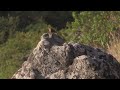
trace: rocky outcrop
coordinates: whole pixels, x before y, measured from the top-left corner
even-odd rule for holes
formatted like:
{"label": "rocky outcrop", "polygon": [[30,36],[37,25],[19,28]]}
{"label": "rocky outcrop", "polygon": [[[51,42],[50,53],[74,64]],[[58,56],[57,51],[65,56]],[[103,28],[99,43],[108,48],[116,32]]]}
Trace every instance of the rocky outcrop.
{"label": "rocky outcrop", "polygon": [[51,35],[48,34],[50,33],[46,33],[41,36],[41,40],[38,44],[37,46],[29,56],[27,60],[28,61],[25,61],[20,69],[13,75],[12,79],[120,79],[120,65],[118,61],[111,55],[97,48],[94,48],[86,45],[75,43],[65,43],[63,39],[56,34],[54,33]]}

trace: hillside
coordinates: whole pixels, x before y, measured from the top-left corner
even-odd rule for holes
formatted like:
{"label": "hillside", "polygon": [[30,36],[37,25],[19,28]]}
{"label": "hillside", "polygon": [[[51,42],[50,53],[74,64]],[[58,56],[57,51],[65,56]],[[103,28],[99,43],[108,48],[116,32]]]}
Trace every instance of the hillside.
{"label": "hillside", "polygon": [[85,45],[93,48],[98,48],[105,51],[108,54],[110,54],[117,59],[114,59],[120,62],[120,49],[119,51],[120,43],[120,27],[119,23],[120,19],[120,12],[118,11],[0,11],[0,78],[2,79],[11,78],[13,75],[21,66],[28,58],[30,54],[36,46],[37,44],[40,40],[40,38],[43,34],[48,32],[48,27],[52,27],[58,34],[60,37],[64,38],[66,43],[70,42],[76,44],[74,43],[79,43],[85,46]]}
{"label": "hillside", "polygon": [[41,40],[40,41],[36,47],[31,53],[27,60],[22,64],[22,68],[21,68],[13,75],[12,79],[120,79],[120,65],[119,63],[112,55],[108,54],[101,50],[97,48],[95,48],[88,46],[76,43],[65,43],[63,39],[59,36],[58,35],[53,33],[51,36],[50,33],[46,33],[41,36]]}

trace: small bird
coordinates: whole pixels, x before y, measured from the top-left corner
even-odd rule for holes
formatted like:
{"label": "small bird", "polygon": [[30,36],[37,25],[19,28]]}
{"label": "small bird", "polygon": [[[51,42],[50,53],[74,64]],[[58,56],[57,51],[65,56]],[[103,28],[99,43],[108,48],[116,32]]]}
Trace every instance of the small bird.
{"label": "small bird", "polygon": [[50,28],[48,28],[49,37],[51,38],[53,33],[54,35],[56,32],[54,29]]}
{"label": "small bird", "polygon": [[55,29],[49,28],[48,27],[49,33],[55,33],[57,31],[53,30]]}

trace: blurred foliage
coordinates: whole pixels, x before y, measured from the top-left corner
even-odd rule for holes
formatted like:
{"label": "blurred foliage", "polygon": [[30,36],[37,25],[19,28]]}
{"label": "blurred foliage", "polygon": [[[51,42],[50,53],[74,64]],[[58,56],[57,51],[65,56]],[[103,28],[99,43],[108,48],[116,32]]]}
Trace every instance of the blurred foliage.
{"label": "blurred foliage", "polygon": [[50,26],[56,29],[61,36],[65,38],[66,42],[72,41],[73,42],[77,42],[85,44],[103,48],[106,49],[109,44],[109,42],[116,38],[119,39],[120,37],[120,12],[118,11],[69,11],[0,11],[0,78],[11,78],[12,75],[20,68],[22,64],[27,58],[32,51],[36,46],[40,39],[40,37],[43,33],[47,32],[48,26]]}
{"label": "blurred foliage", "polygon": [[8,38],[13,37],[14,37],[15,31],[19,30],[18,29],[17,27],[19,22],[19,17],[10,17],[4,18],[6,17],[0,17],[0,44],[5,43],[6,42]]}
{"label": "blurred foliage", "polygon": [[[11,78],[11,77],[16,71],[17,70],[20,68],[23,62],[23,61],[27,60],[27,58],[32,51],[30,50],[34,50],[33,49],[37,44],[40,40],[40,36],[44,33],[47,32],[47,26],[48,28],[47,24],[43,23],[45,22],[41,20],[37,20],[39,21],[36,21],[36,23],[32,23],[25,28],[24,29],[25,32],[21,31],[20,32],[17,28],[14,35],[14,37],[11,37],[7,38],[7,41],[1,44],[0,45],[0,78]],[[5,35],[2,30],[1,35],[2,42],[5,38],[2,36],[6,36]],[[10,27],[6,29],[9,31],[12,28]]]}
{"label": "blurred foliage", "polygon": [[20,18],[20,22],[19,27],[23,29],[25,27],[29,24],[35,22],[37,22],[35,21],[41,18],[48,24],[49,24],[54,27],[60,30],[60,29],[65,27],[68,20],[69,21],[73,21],[72,12],[73,11],[0,11],[0,16],[8,17],[9,16],[19,16]]}
{"label": "blurred foliage", "polygon": [[111,38],[111,33],[114,33],[119,30],[118,29],[120,26],[120,12],[118,11],[88,11],[76,12],[76,11],[72,13],[74,20],[74,22],[70,23],[68,23],[67,28],[60,31],[61,35],[68,41],[78,42],[90,45],[99,47],[106,48],[107,44],[108,45]]}

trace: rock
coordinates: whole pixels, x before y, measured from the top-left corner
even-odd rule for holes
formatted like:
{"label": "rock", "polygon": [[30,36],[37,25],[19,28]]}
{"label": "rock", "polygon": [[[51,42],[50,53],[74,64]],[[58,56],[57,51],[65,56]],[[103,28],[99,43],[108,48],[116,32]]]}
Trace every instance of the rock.
{"label": "rock", "polygon": [[22,65],[22,66],[12,77],[12,79],[120,79],[120,65],[119,63],[112,55],[108,54],[100,49],[85,45],[76,43],[65,43],[63,39],[61,37],[54,33],[49,38],[49,34],[47,33],[46,33],[41,36],[41,40],[40,41],[36,47],[31,53],[28,58]]}

